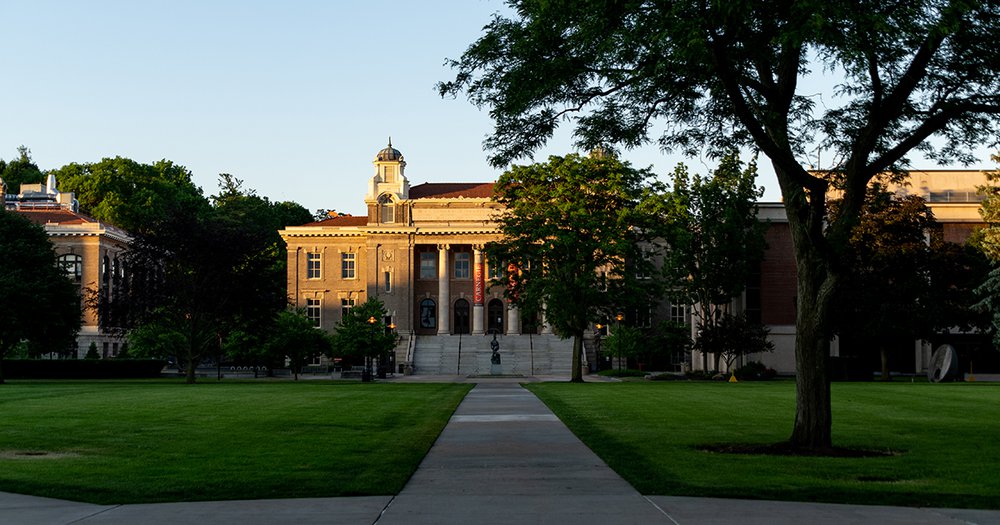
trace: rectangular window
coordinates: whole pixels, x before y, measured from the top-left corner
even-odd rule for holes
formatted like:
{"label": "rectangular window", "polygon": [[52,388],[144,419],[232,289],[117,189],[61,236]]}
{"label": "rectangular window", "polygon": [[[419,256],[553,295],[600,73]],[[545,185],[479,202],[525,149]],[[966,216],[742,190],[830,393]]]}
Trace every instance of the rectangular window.
{"label": "rectangular window", "polygon": [[637,261],[635,271],[636,279],[643,280],[652,278],[649,274],[651,261],[650,252],[646,250],[641,250]]}
{"label": "rectangular window", "polygon": [[681,304],[675,304],[671,303],[670,308],[669,320],[676,323],[681,324],[687,324],[687,309],[685,305]]}
{"label": "rectangular window", "polygon": [[636,323],[637,327],[642,328],[650,328],[652,323],[652,308],[648,306],[637,308],[636,313]]}
{"label": "rectangular window", "polygon": [[471,253],[467,252],[455,252],[454,273],[454,279],[469,279],[471,274],[470,270],[471,266]]}
{"label": "rectangular window", "polygon": [[384,275],[384,290],[387,294],[392,291],[391,272],[385,270]]}
{"label": "rectangular window", "polygon": [[432,280],[437,278],[436,262],[437,254],[433,252],[420,252],[419,268],[420,268],[419,278],[422,279]]}
{"label": "rectangular window", "polygon": [[356,261],[354,253],[342,253],[342,279],[356,279],[355,266]]}
{"label": "rectangular window", "polygon": [[309,252],[307,255],[307,279],[321,279],[321,272],[322,254],[317,252]]}
{"label": "rectangular window", "polygon": [[342,319],[348,316],[351,308],[353,307],[355,303],[354,299],[342,298],[341,301],[341,309]]}
{"label": "rectangular window", "polygon": [[494,280],[499,280],[505,278],[505,271],[503,263],[500,261],[491,262],[487,265],[489,266],[489,273],[488,278]]}
{"label": "rectangular window", "polygon": [[314,326],[319,327],[321,324],[321,299],[306,298],[306,317],[312,322]]}

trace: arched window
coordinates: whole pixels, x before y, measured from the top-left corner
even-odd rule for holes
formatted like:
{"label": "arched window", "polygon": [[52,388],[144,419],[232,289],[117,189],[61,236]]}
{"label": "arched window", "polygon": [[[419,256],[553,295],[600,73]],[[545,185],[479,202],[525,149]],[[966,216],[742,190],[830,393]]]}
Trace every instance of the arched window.
{"label": "arched window", "polygon": [[76,282],[80,282],[82,279],[82,257],[74,254],[69,254],[58,257],[58,264],[67,277]]}
{"label": "arched window", "polygon": [[383,195],[379,197],[378,202],[380,211],[381,223],[391,223],[395,222],[395,206],[390,195]]}
{"label": "arched window", "polygon": [[434,300],[428,298],[420,302],[419,312],[420,328],[436,328],[436,305]]}

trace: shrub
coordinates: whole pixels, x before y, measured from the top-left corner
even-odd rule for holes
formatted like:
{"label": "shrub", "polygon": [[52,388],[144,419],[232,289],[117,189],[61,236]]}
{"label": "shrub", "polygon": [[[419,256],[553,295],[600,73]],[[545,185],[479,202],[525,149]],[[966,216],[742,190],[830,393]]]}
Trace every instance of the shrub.
{"label": "shrub", "polygon": [[762,362],[751,361],[740,367],[734,371],[736,378],[740,380],[772,380],[777,374],[775,370],[766,366]]}

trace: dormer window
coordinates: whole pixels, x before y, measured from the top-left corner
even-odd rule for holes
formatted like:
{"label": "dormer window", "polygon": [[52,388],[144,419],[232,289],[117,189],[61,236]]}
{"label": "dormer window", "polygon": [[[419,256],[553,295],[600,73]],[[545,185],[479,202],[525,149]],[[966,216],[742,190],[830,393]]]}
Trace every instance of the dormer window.
{"label": "dormer window", "polygon": [[383,195],[379,197],[378,202],[380,213],[381,223],[391,223],[395,222],[395,207],[392,199],[390,195]]}

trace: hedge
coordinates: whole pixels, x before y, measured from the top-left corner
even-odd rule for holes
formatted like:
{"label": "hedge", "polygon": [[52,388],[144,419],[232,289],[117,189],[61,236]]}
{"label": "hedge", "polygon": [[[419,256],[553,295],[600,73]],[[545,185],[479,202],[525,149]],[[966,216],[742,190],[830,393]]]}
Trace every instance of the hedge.
{"label": "hedge", "polygon": [[36,359],[3,360],[2,368],[5,379],[104,379],[149,378],[159,377],[166,363],[162,360],[142,359],[117,359],[103,360],[81,359],[58,360]]}

